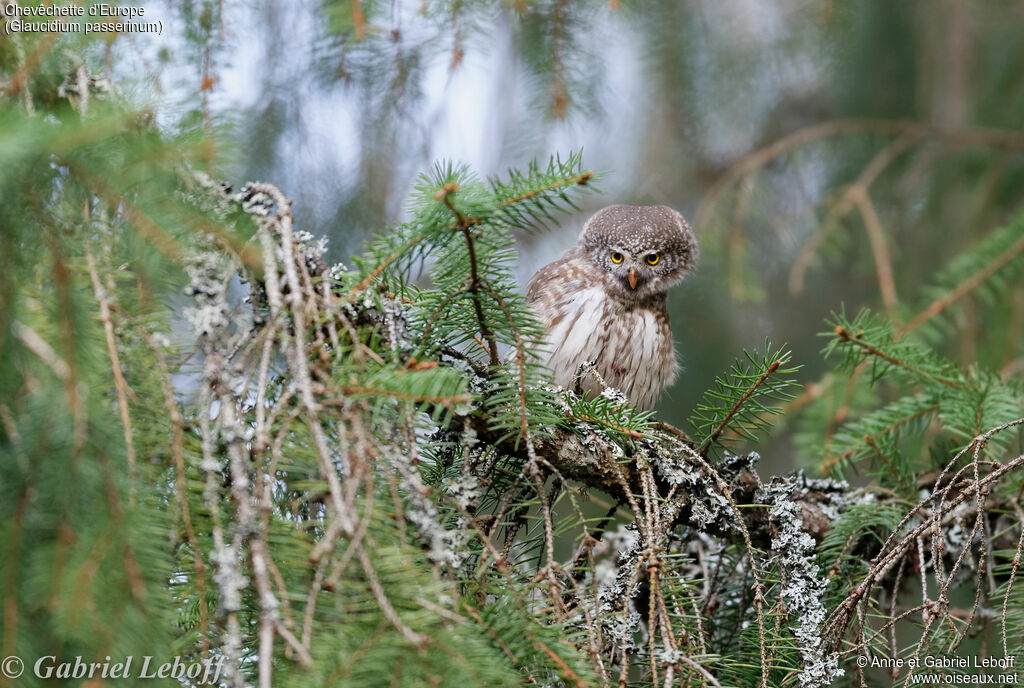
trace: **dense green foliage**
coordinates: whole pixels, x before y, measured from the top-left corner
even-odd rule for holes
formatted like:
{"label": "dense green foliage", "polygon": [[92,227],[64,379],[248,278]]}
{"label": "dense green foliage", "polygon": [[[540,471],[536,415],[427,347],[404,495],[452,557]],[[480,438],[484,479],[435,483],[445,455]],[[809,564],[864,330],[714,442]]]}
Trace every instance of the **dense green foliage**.
{"label": "dense green foliage", "polygon": [[[191,1],[173,10],[201,77],[179,122],[131,99],[119,42],[60,34],[23,34],[0,41],[0,658],[22,657],[26,674],[0,685],[48,685],[33,674],[35,661],[135,662],[133,675],[104,685],[181,685],[140,676],[142,657],[217,665],[223,685],[432,686],[890,685],[913,674],[860,668],[855,657],[1016,656],[1024,653],[1021,571],[1024,410],[1020,336],[1024,321],[1024,215],[1019,208],[1020,133],[970,127],[956,104],[938,103],[934,120],[911,120],[899,95],[880,90],[873,118],[830,120],[769,145],[716,174],[696,225],[720,288],[707,291],[702,318],[675,318],[682,345],[715,348],[706,360],[687,352],[692,403],[670,415],[689,418],[688,433],[632,408],[613,390],[591,399],[554,387],[536,355],[543,333],[516,282],[520,248],[563,222],[598,190],[579,153],[483,178],[461,164],[439,163],[408,191],[406,219],[376,233],[348,264],[332,263],[319,225],[274,184],[221,185],[231,133],[211,112],[223,4]],[[784,335],[791,345],[754,350],[704,341],[732,297],[767,314],[775,304],[770,270],[759,276],[757,243],[779,217],[806,230],[787,277],[797,300],[815,264],[835,265],[834,282],[865,275],[871,297],[842,304],[828,284],[817,292],[830,300],[823,356],[813,356],[799,326]],[[407,107],[429,40],[404,53],[401,32],[381,30],[402,13],[382,3],[324,2],[317,59],[326,82],[347,76],[374,114]],[[521,22],[518,43],[542,113],[570,117],[599,100],[585,53],[590,22],[606,6],[555,0],[504,9]],[[370,155],[395,143],[396,120],[381,116],[366,137],[369,192],[340,206],[378,216],[394,158]],[[489,2],[430,5],[417,21],[452,34],[451,68],[458,68]],[[971,101],[997,125],[1007,124],[991,93],[1013,92],[1018,48],[992,40],[977,58],[993,75]],[[772,166],[797,166],[827,143],[835,159],[811,207],[784,192]],[[909,10],[866,5],[824,22],[854,47],[880,22],[898,34],[913,23]],[[697,32],[686,10],[659,3],[648,15],[625,6],[624,17],[660,37]],[[755,450],[780,463],[812,466],[828,477],[769,476]],[[674,65],[681,49],[657,39],[650,53]],[[707,77],[688,67],[669,79],[686,78],[696,95]],[[967,198],[955,225],[937,223],[955,199]],[[708,124],[710,99],[681,107]],[[707,74],[727,80],[728,61],[716,61]],[[391,89],[373,90],[396,69]],[[854,250],[861,229],[870,249]],[[261,138],[247,154],[267,154]]]}

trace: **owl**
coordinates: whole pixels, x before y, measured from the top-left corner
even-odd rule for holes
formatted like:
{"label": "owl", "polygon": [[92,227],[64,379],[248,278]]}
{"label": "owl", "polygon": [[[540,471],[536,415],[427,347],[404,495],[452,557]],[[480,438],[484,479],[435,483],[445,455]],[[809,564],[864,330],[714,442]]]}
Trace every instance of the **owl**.
{"label": "owl", "polygon": [[[527,298],[546,328],[546,351],[540,354],[554,373],[557,384],[572,389],[579,366],[591,362],[605,383],[624,392],[635,407],[642,410],[652,410],[664,388],[671,384],[679,370],[666,305],[668,289],[682,280],[694,267],[699,251],[693,231],[681,214],[665,206],[637,206],[615,205],[601,209],[586,222],[575,246],[558,259],[537,270],[527,286]],[[603,388],[594,375],[584,375],[580,381],[585,392],[599,395]]]}

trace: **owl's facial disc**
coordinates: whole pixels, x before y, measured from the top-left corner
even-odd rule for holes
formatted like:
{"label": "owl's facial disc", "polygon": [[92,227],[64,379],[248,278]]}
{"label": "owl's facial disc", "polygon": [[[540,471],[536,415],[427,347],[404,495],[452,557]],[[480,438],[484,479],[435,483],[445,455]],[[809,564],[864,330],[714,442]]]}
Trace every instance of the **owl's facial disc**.
{"label": "owl's facial disc", "polygon": [[691,228],[679,213],[665,206],[637,206],[613,205],[598,211],[585,224],[578,241],[577,250],[594,265],[606,274],[607,286],[616,297],[631,304],[640,302],[652,296],[663,295],[690,272],[697,258],[697,244]]}

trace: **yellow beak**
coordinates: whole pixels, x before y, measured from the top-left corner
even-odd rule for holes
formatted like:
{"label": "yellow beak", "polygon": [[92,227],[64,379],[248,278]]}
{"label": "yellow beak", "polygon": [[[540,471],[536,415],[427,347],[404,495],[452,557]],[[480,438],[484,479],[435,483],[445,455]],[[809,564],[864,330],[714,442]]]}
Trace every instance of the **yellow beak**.
{"label": "yellow beak", "polygon": [[628,275],[628,279],[631,289],[635,289],[637,282],[637,276],[634,268],[630,268]]}

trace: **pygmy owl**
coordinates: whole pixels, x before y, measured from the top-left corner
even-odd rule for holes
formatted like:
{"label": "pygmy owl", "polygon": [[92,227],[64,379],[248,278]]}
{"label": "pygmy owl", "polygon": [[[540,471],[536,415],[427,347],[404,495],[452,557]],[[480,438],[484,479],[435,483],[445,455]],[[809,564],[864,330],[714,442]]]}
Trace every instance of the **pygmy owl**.
{"label": "pygmy owl", "polygon": [[[678,367],[666,304],[668,289],[682,280],[695,264],[699,252],[693,232],[681,214],[665,206],[636,206],[613,205],[600,210],[586,222],[575,246],[560,258],[537,271],[528,284],[527,298],[547,329],[545,355],[559,385],[571,388],[580,365],[590,362],[607,385],[619,389],[641,410],[653,409],[663,389],[674,380]],[[593,375],[581,378],[583,390],[592,395],[603,390]]]}

